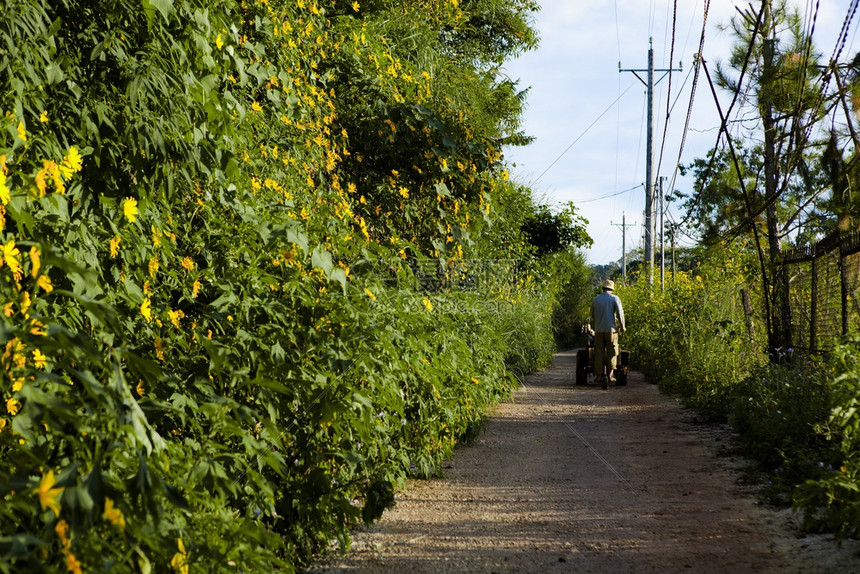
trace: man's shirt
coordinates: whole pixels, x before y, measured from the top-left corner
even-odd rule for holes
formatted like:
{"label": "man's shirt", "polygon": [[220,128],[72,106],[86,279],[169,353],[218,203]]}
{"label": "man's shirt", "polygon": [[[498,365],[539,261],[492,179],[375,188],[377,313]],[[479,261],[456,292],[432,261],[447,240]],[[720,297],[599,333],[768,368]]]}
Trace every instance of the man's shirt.
{"label": "man's shirt", "polygon": [[593,329],[597,332],[614,332],[620,328],[620,330],[626,330],[623,309],[620,299],[609,291],[605,291],[593,299],[592,306],[592,316],[594,320]]}

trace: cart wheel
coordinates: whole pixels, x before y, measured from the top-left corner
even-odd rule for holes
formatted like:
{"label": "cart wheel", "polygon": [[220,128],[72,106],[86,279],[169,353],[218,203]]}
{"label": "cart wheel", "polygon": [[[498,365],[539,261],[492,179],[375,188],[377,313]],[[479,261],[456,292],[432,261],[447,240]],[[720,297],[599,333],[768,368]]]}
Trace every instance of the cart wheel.
{"label": "cart wheel", "polygon": [[577,354],[576,373],[576,385],[581,386],[587,385],[587,371],[589,360],[589,354],[587,349],[580,349]]}
{"label": "cart wheel", "polygon": [[616,369],[615,378],[616,376],[616,386],[626,386],[628,377],[628,366],[623,366]]}

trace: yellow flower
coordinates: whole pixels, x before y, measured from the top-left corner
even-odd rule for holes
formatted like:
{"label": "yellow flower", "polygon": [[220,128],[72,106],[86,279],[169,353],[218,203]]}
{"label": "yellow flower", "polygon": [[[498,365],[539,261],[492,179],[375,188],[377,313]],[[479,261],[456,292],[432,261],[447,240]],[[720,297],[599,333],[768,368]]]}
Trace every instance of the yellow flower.
{"label": "yellow flower", "polygon": [[478,383],[479,385],[479,381],[478,379],[473,377],[472,379],[471,377],[471,382],[477,385]]}
{"label": "yellow flower", "polygon": [[54,488],[55,478],[53,470],[49,470],[42,478],[38,487],[33,490],[34,494],[38,494],[41,506],[43,510],[51,509],[57,517],[59,516],[61,508],[58,498],[63,493],[64,487]]}
{"label": "yellow flower", "polygon": [[13,383],[12,390],[13,392],[17,392],[21,390],[23,387],[24,381],[24,377],[20,377],[15,379]]}
{"label": "yellow flower", "polygon": [[47,184],[45,180],[45,177],[47,174],[46,170],[43,169],[38,171],[35,179],[36,185],[39,192],[39,197],[45,196],[47,188]]}
{"label": "yellow flower", "polygon": [[180,319],[185,316],[183,311],[180,309],[178,310],[168,310],[168,315],[171,322],[176,328],[180,328]]}
{"label": "yellow flower", "polygon": [[374,301],[377,299],[375,295],[372,291],[367,288],[365,288],[365,292],[370,299]]}
{"label": "yellow flower", "polygon": [[50,279],[47,275],[41,275],[37,280],[37,286],[45,290],[46,293],[50,293],[53,289],[52,283]]}
{"label": "yellow flower", "polygon": [[399,194],[404,198],[409,198],[409,192],[408,188],[404,187],[400,187]]}
{"label": "yellow flower", "polygon": [[255,112],[262,112],[262,107],[257,101],[253,101],[251,107]]}
{"label": "yellow flower", "polygon": [[61,542],[64,548],[69,548],[71,543],[71,542],[68,536],[69,526],[66,520],[59,520],[55,527],[55,531]]}
{"label": "yellow flower", "polygon": [[7,179],[5,171],[5,155],[0,155],[0,204],[7,205],[11,200],[11,193],[7,185]]}
{"label": "yellow flower", "polygon": [[423,306],[429,311],[430,311],[434,308],[433,307],[432,303],[428,298],[424,297],[422,301]]}
{"label": "yellow flower", "polygon": [[26,316],[28,315],[28,311],[32,303],[32,301],[29,292],[25,291],[22,295],[20,306],[21,313]]}
{"label": "yellow flower", "polygon": [[14,303],[12,302],[8,302],[4,305],[3,312],[4,316],[7,317],[11,317],[14,313],[13,307]]}
{"label": "yellow flower", "polygon": [[10,397],[6,402],[6,408],[9,413],[14,416],[19,412],[21,407],[21,403],[16,399],[14,397]]}
{"label": "yellow flower", "polygon": [[20,140],[26,141],[27,139],[27,134],[26,129],[23,123],[24,122],[19,122],[18,126],[17,127],[17,133]]}
{"label": "yellow flower", "polygon": [[215,43],[219,51],[223,48],[224,43],[221,32],[219,33],[216,38]]}
{"label": "yellow flower", "polygon": [[140,312],[144,317],[148,321],[150,321],[152,317],[151,308],[151,302],[149,298],[145,298],[143,302],[140,307]]}
{"label": "yellow flower", "polygon": [[356,1],[352,3],[352,9],[356,12],[358,12],[360,8],[359,2]]}
{"label": "yellow flower", "polygon": [[195,267],[195,265],[193,261],[190,257],[185,257],[181,263],[182,267],[189,271],[193,271]]}
{"label": "yellow flower", "polygon": [[111,259],[117,257],[119,244],[122,238],[117,234],[110,242],[110,253]]}
{"label": "yellow flower", "polygon": [[47,357],[39,350],[37,349],[33,351],[33,355],[34,363],[36,367],[42,369],[46,367]]}
{"label": "yellow flower", "polygon": [[66,556],[67,558],[67,570],[73,574],[82,574],[81,566],[79,562],[76,558],[72,552],[68,552]]}
{"label": "yellow flower", "polygon": [[30,331],[32,335],[40,336],[44,336],[46,333],[44,324],[37,320],[33,320]]}
{"label": "yellow flower", "polygon": [[105,501],[105,507],[103,515],[109,522],[121,530],[125,530],[126,522],[124,516],[120,509],[115,506],[113,500],[106,498]]}
{"label": "yellow flower", "polygon": [[29,252],[31,263],[31,275],[33,278],[37,277],[41,265],[40,258],[40,253],[38,249],[34,245]]}
{"label": "yellow flower", "polygon": [[148,272],[151,277],[155,278],[157,272],[159,267],[157,256],[150,259],[148,266]]}
{"label": "yellow flower", "polygon": [[0,431],[1,431],[5,428],[7,424],[7,420],[4,418],[0,418]]}
{"label": "yellow flower", "polygon": [[0,265],[1,267],[4,261],[6,265],[8,265],[13,274],[19,274],[21,270],[20,264],[17,258],[20,254],[19,250],[16,246],[14,240],[11,240],[2,246],[2,255]]}
{"label": "yellow flower", "polygon": [[138,396],[142,397],[145,393],[145,388],[144,384],[142,380],[139,380],[139,382],[135,389],[136,393],[137,392]]}
{"label": "yellow flower", "polygon": [[123,211],[126,218],[131,223],[135,222],[138,214],[138,203],[136,199],[130,197],[126,197],[123,203]]}
{"label": "yellow flower", "polygon": [[39,119],[41,123],[43,123],[47,124],[48,122],[47,110],[43,110],[40,115]]}
{"label": "yellow flower", "polygon": [[201,282],[199,280],[195,280],[192,287],[192,292],[193,298],[196,298],[202,286]]}
{"label": "yellow flower", "polygon": [[164,352],[166,345],[163,339],[159,337],[155,337],[154,344],[156,356],[159,360],[164,361]]}
{"label": "yellow flower", "polygon": [[82,168],[82,156],[76,146],[70,146],[63,160],[63,166],[72,173],[79,172]]}
{"label": "yellow flower", "polygon": [[170,563],[171,568],[176,572],[180,574],[188,574],[189,572],[188,556],[183,542],[181,538],[177,538],[177,545],[178,551],[174,555]]}

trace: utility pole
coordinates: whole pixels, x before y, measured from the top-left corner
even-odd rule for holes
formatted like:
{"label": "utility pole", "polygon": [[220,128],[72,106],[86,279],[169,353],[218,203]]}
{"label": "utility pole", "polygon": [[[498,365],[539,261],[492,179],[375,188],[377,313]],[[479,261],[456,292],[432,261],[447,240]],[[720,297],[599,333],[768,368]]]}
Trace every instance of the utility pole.
{"label": "utility pole", "polygon": [[631,224],[626,224],[626,217],[623,211],[622,216],[622,224],[617,224],[610,222],[613,226],[621,227],[622,231],[622,284],[626,286],[626,265],[627,267],[626,258],[626,228],[636,225],[635,223]]}
{"label": "utility pole", "polygon": [[[654,69],[653,38],[649,38],[648,69],[622,69],[619,61],[619,72],[631,72],[647,87],[647,137],[646,170],[645,226],[645,264],[648,268],[648,277],[649,285],[653,285],[654,249],[654,230],[653,211],[654,179],[652,174],[653,168],[653,99],[654,85],[662,80],[669,73],[675,71],[682,71],[681,67],[666,69]],[[655,71],[664,73],[655,83],[654,78]],[[647,71],[647,80],[643,80],[639,73]]]}

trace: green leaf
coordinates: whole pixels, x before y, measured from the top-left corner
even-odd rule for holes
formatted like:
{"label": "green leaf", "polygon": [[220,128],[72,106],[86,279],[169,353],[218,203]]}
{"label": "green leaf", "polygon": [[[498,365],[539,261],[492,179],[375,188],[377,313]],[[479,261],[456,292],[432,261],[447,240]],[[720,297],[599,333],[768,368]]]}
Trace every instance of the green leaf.
{"label": "green leaf", "polygon": [[67,506],[74,511],[79,511],[90,514],[94,506],[94,502],[89,493],[84,487],[78,486],[68,487],[64,490],[62,500],[63,506]]}
{"label": "green leaf", "polygon": [[166,22],[170,22],[170,16],[174,13],[173,0],[142,0],[143,7],[151,23],[155,10],[161,13]]}
{"label": "green leaf", "polygon": [[331,253],[319,245],[313,250],[311,260],[313,267],[323,270],[327,277],[330,277],[333,267],[333,262]]}

